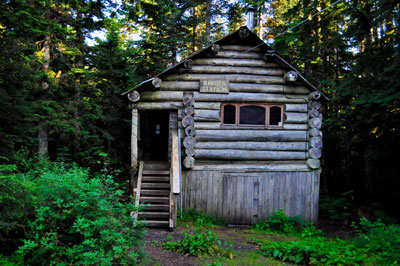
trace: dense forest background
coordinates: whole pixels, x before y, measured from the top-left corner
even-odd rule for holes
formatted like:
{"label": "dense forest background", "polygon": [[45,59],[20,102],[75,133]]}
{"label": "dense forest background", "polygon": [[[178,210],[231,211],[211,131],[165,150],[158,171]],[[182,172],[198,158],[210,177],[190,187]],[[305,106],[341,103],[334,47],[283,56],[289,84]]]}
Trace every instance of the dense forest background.
{"label": "dense forest background", "polygon": [[[42,158],[67,162],[75,162],[96,172],[106,164],[121,181],[129,179],[129,159],[130,113],[127,100],[120,94],[215,40],[237,29],[245,23],[246,8],[255,7],[255,33],[264,40],[271,34],[276,36],[305,19],[309,20],[294,29],[276,38],[272,47],[287,58],[302,71],[309,80],[324,91],[331,99],[324,108],[324,152],[321,190],[325,197],[346,199],[337,203],[337,207],[343,209],[343,215],[352,215],[350,209],[380,216],[383,211],[389,215],[399,217],[398,209],[400,180],[400,82],[400,3],[393,0],[344,0],[335,2],[326,0],[251,0],[231,1],[209,0],[163,0],[125,1],[99,0],[94,1],[56,0],[8,0],[0,2],[0,163],[17,165],[21,169]],[[311,16],[329,5],[333,6],[317,16]]]}

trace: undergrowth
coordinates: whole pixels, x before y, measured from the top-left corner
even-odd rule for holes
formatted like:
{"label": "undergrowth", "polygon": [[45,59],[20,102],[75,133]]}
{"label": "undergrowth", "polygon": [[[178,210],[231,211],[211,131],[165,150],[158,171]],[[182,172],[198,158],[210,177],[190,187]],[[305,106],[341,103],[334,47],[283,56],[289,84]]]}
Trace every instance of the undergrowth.
{"label": "undergrowth", "polygon": [[397,225],[386,225],[379,221],[375,222],[371,222],[365,219],[361,219],[360,224],[355,227],[357,231],[357,235],[353,240],[329,239],[323,235],[322,231],[318,229],[312,224],[302,221],[297,217],[286,217],[282,211],[278,211],[264,222],[255,225],[253,230],[260,231],[264,231],[296,236],[299,239],[292,241],[281,241],[277,242],[273,241],[256,239],[250,239],[250,241],[257,244],[260,248],[258,252],[267,257],[272,257],[280,260],[297,264],[326,265],[399,265],[400,261],[400,227]]}
{"label": "undergrowth", "polygon": [[232,253],[228,247],[223,247],[223,246],[219,238],[211,231],[205,232],[198,229],[192,234],[184,233],[184,237],[180,240],[175,242],[169,241],[164,242],[163,247],[165,249],[178,252],[187,255],[199,256],[204,255],[209,255],[213,256],[215,255],[220,256],[224,256],[232,258]]}
{"label": "undergrowth", "polygon": [[212,228],[216,226],[221,226],[226,225],[226,223],[224,219],[218,218],[213,218],[199,211],[192,209],[187,210],[189,211],[178,211],[178,224],[183,225],[181,224],[193,223],[193,225],[197,227],[201,227]]}

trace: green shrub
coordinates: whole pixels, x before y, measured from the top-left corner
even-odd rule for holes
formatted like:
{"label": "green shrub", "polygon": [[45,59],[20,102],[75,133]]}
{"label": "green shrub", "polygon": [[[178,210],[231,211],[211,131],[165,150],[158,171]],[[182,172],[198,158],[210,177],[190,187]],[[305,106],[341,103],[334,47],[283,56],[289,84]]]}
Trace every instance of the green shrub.
{"label": "green shrub", "polygon": [[24,176],[30,182],[35,216],[29,223],[29,227],[22,245],[17,252],[24,260],[26,264],[33,265],[100,265],[135,264],[143,255],[141,249],[143,229],[133,227],[133,220],[129,214],[135,207],[131,204],[122,204],[122,191],[118,190],[111,176],[100,175],[90,178],[88,171],[75,166],[69,168],[59,163],[49,163],[42,168],[33,170]]}
{"label": "green shrub", "polygon": [[28,220],[34,218],[34,211],[31,192],[30,191],[31,183],[21,175],[16,173],[17,169],[15,165],[0,165],[0,253],[9,255],[15,251],[21,243],[20,239],[24,238],[24,233],[27,229]]}
{"label": "green shrub", "polygon": [[294,241],[270,242],[262,243],[259,253],[267,257],[272,257],[280,260],[298,264],[323,265],[361,265],[366,258],[365,250],[357,248],[348,242],[339,239],[330,241],[324,238],[307,238],[302,240]]}
{"label": "green shrub", "polygon": [[253,225],[253,229],[260,231],[266,231],[287,234],[298,234],[303,237],[307,237],[318,236],[322,235],[322,231],[317,229],[312,223],[308,223],[298,217],[298,216],[294,217],[290,217],[286,216],[283,210],[278,210],[271,215],[266,221],[260,222]]}
{"label": "green shrub", "polygon": [[375,222],[371,222],[366,219],[360,219],[360,227],[357,227],[358,235],[353,241],[354,244],[359,247],[366,248],[370,254],[372,254],[376,256],[382,265],[396,265],[400,264],[400,226],[396,225],[386,225],[379,221]]}
{"label": "green shrub", "polygon": [[228,256],[232,258],[232,253],[227,249],[222,248],[221,241],[216,237],[212,231],[204,232],[198,230],[193,234],[185,233],[183,238],[176,242],[168,241],[163,244],[163,248],[181,253],[188,255],[200,256],[205,254],[212,255],[224,255]]}
{"label": "green shrub", "polygon": [[319,214],[320,218],[328,219],[337,221],[341,221],[341,222],[349,220],[351,216],[351,212],[355,209],[353,194],[353,191],[349,191],[344,193],[339,197],[331,197],[324,194],[321,194],[319,206]]}
{"label": "green shrub", "polygon": [[198,227],[206,227],[208,228],[213,227],[216,225],[226,225],[226,221],[220,218],[213,218],[199,211],[197,211],[193,209],[189,209],[188,211],[178,213],[179,220],[180,224],[186,221],[193,221],[194,225]]}

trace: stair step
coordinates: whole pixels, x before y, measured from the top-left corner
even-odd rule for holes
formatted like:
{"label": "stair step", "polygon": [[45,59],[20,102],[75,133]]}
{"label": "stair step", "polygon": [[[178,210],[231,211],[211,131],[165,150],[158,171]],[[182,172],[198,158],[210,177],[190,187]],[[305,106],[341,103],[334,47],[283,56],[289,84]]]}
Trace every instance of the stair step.
{"label": "stair step", "polygon": [[142,178],[142,182],[169,182],[169,176],[143,176]]}
{"label": "stair step", "polygon": [[169,219],[170,214],[168,213],[170,212],[139,212],[139,217],[149,219],[149,218],[156,219],[160,219],[164,218],[165,219]]}
{"label": "stair step", "polygon": [[140,197],[140,202],[143,203],[160,203],[169,204],[169,198],[167,197]]}
{"label": "stair step", "polygon": [[145,220],[147,221],[142,221],[149,227],[168,227],[169,225],[169,221],[153,220]]}
{"label": "stair step", "polygon": [[169,205],[157,204],[152,204],[145,206],[143,209],[143,211],[167,211],[168,213],[169,209]]}
{"label": "stair step", "polygon": [[153,175],[153,176],[155,175],[160,176],[158,175],[168,176],[170,175],[170,171],[166,170],[143,170],[142,176],[147,175]]}
{"label": "stair step", "polygon": [[141,191],[141,195],[144,196],[169,196],[170,191],[168,190],[152,190],[142,189]]}
{"label": "stair step", "polygon": [[148,162],[144,162],[144,170],[169,170],[170,168],[170,164],[166,162],[163,162],[152,161]]}
{"label": "stair step", "polygon": [[148,189],[146,188],[152,189],[150,188],[163,189],[168,189],[170,188],[170,184],[168,183],[142,183],[141,186],[142,189]]}

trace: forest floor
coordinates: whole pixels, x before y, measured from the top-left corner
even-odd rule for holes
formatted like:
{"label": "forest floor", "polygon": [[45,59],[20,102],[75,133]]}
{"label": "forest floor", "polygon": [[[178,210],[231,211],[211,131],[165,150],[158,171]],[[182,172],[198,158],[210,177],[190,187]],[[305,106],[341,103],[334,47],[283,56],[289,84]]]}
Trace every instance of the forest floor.
{"label": "forest floor", "polygon": [[[184,255],[180,253],[167,250],[162,247],[163,243],[167,241],[177,241],[183,238],[185,232],[194,232],[196,227],[190,224],[186,224],[178,227],[175,231],[171,232],[165,229],[147,229],[145,249],[148,255],[145,265],[152,266],[186,266],[209,265],[251,265],[255,266],[262,265],[294,265],[263,256],[256,252],[260,247],[249,239],[256,238],[262,240],[278,241],[285,240],[295,240],[294,237],[270,233],[255,232],[248,227],[228,226],[215,226],[212,228],[203,228],[203,231],[211,231],[219,238],[222,243],[230,244],[233,257],[232,259],[224,256],[203,256],[199,257]],[[334,238],[347,238],[351,237],[351,233],[344,227],[325,221],[321,221],[319,227],[328,235]]]}

